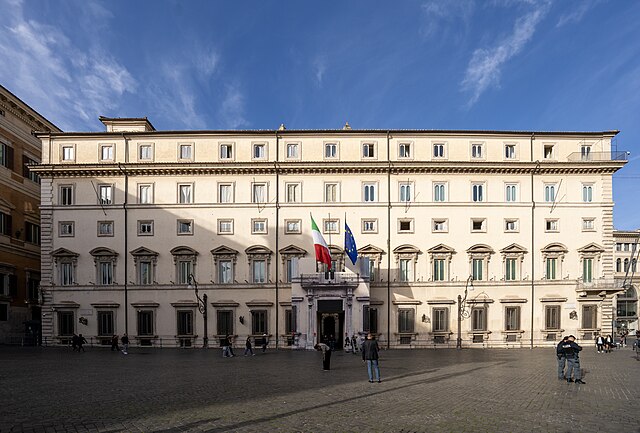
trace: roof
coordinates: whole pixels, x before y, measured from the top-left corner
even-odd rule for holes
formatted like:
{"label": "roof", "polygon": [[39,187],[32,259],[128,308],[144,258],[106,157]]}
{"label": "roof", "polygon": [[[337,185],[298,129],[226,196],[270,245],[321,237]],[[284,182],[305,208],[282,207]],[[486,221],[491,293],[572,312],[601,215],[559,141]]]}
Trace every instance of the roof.
{"label": "roof", "polygon": [[38,122],[49,127],[54,132],[62,132],[62,130],[38,112],[17,96],[10,91],[5,87],[0,84],[0,93],[5,93],[9,95],[13,99],[23,107],[19,107],[29,114]]}

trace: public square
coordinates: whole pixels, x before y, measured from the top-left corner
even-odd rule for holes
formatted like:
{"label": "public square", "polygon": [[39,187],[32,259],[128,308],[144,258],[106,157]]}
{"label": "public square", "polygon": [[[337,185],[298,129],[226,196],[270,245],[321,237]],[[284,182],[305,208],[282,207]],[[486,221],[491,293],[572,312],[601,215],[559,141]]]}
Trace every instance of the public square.
{"label": "public square", "polygon": [[556,360],[553,348],[490,350],[478,349],[394,350],[381,352],[382,383],[369,383],[361,357],[342,352],[334,353],[331,372],[322,372],[320,352],[271,350],[245,358],[238,347],[235,358],[223,358],[219,349],[150,349],[132,348],[128,356],[102,348],[88,347],[86,353],[75,353],[67,348],[34,348],[0,347],[0,384],[0,432],[28,431],[171,432],[175,431],[214,432],[233,431],[250,432],[422,432],[533,431],[566,432],[640,432],[640,363],[630,348],[616,350],[610,354],[599,354],[587,343],[581,357],[586,385],[569,384],[556,378]]}

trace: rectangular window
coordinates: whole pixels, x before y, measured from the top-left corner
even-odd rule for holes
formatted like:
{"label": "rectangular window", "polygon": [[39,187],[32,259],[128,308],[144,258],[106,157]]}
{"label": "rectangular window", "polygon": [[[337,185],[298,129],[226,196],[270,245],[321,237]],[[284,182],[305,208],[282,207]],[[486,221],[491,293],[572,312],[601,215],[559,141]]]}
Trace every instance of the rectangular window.
{"label": "rectangular window", "polygon": [[112,194],[113,190],[113,186],[111,185],[98,185],[99,199],[99,203],[103,205],[108,205],[113,204],[113,198]]}
{"label": "rectangular window", "polygon": [[62,237],[73,237],[74,235],[74,222],[66,221],[63,221],[59,222],[59,236]]}
{"label": "rectangular window", "polygon": [[399,219],[398,222],[398,232],[401,233],[413,233],[414,229],[413,219]]}
{"label": "rectangular window", "polygon": [[113,263],[110,261],[105,261],[103,262],[98,262],[98,285],[113,285]]}
{"label": "rectangular window", "polygon": [[179,147],[179,159],[184,160],[192,160],[193,158],[193,148],[191,144],[180,144]]}
{"label": "rectangular window", "polygon": [[433,280],[436,281],[445,281],[445,259],[434,259],[433,262]]}
{"label": "rectangular window", "polygon": [[370,333],[374,334],[378,332],[377,324],[377,308],[366,305],[363,308],[363,332]]}
{"label": "rectangular window", "polygon": [[473,280],[478,281],[482,281],[483,279],[484,259],[472,259],[472,276]]}
{"label": "rectangular window", "polygon": [[114,149],[113,145],[101,145],[100,148],[100,160],[103,161],[113,161],[114,159]]}
{"label": "rectangular window", "polygon": [[446,184],[442,183],[435,183],[434,186],[434,201],[437,202],[445,202],[446,200]]}
{"label": "rectangular window", "polygon": [[153,204],[153,190],[151,184],[138,184],[138,204]]}
{"label": "rectangular window", "polygon": [[252,334],[256,335],[261,334],[268,334],[267,310],[251,310],[252,322]]}
{"label": "rectangular window", "polygon": [[448,308],[433,308],[432,313],[433,318],[432,321],[432,332],[447,332],[449,329],[448,312]]}
{"label": "rectangular window", "polygon": [[41,182],[39,174],[31,170],[30,166],[34,165],[39,164],[39,162],[23,154],[23,177],[32,181],[36,183],[40,184]]}
{"label": "rectangular window", "polygon": [[559,227],[558,220],[556,219],[548,219],[546,220],[545,221],[545,231],[548,232],[557,232],[559,231]]}
{"label": "rectangular window", "polygon": [[375,158],[375,144],[373,143],[365,143],[362,145],[363,153],[363,158]]}
{"label": "rectangular window", "polygon": [[221,144],[220,147],[220,159],[223,160],[229,160],[233,159],[233,145],[231,144]]}
{"label": "rectangular window", "polygon": [[138,336],[154,336],[153,315],[153,311],[149,310],[143,310],[137,312],[137,328]]}
{"label": "rectangular window", "polygon": [[505,185],[505,201],[508,202],[516,202],[517,200],[517,185],[515,184],[509,184]]}
{"label": "rectangular window", "polygon": [[152,271],[153,273],[152,261],[138,261],[138,280],[140,285],[151,285],[153,282],[153,278]]}
{"label": "rectangular window", "polygon": [[252,186],[252,203],[267,203],[267,185],[264,183],[253,183]]}
{"label": "rectangular window", "polygon": [[72,336],[75,331],[75,326],[74,313],[71,311],[58,311],[58,336]]}
{"label": "rectangular window", "polygon": [[297,234],[301,233],[301,220],[285,220],[285,233],[288,234]]}
{"label": "rectangular window", "polygon": [[288,143],[287,146],[287,158],[290,159],[295,159],[299,158],[299,147],[298,143]]}
{"label": "rectangular window", "polygon": [[520,307],[516,306],[511,307],[505,307],[505,331],[515,331],[520,330]]}
{"label": "rectangular window", "polygon": [[193,336],[193,311],[185,310],[187,311],[181,310],[177,312],[177,336]]}
{"label": "rectangular window", "polygon": [[362,232],[365,233],[377,233],[377,220],[375,219],[363,219],[362,222]]}
{"label": "rectangular window", "polygon": [[435,232],[439,232],[444,233],[448,232],[448,220],[446,219],[433,219],[432,222],[433,226],[432,227],[432,231]]}
{"label": "rectangular window", "polygon": [[12,220],[12,216],[11,215],[0,212],[0,233],[7,236],[13,236]]}
{"label": "rectangular window", "polygon": [[372,202],[377,201],[376,187],[376,183],[364,183],[363,186],[363,201],[366,202]]}
{"label": "rectangular window", "polygon": [[483,307],[472,307],[471,313],[472,331],[478,332],[487,330],[487,309]]}
{"label": "rectangular window", "polygon": [[193,233],[193,220],[178,220],[177,223],[177,234],[180,235],[192,235]]}
{"label": "rectangular window", "polygon": [[594,259],[592,258],[584,258],[583,261],[583,282],[587,283],[591,283],[593,280],[593,265]]}
{"label": "rectangular window", "polygon": [[597,305],[582,305],[582,329],[597,329]]}
{"label": "rectangular window", "polygon": [[114,321],[114,315],[113,311],[97,311],[98,331],[98,335],[105,337],[111,337],[115,334]]}
{"label": "rectangular window", "polygon": [[25,222],[25,238],[26,242],[31,243],[36,245],[40,245],[40,226],[36,224],[29,222]]}
{"label": "rectangular window", "polygon": [[325,158],[328,159],[332,159],[337,158],[338,154],[338,147],[337,143],[325,143]]}
{"label": "rectangular window", "polygon": [[301,184],[297,183],[286,183],[286,201],[289,203],[297,203],[301,201]]}
{"label": "rectangular window", "polygon": [[234,224],[233,220],[229,219],[222,219],[218,220],[218,234],[233,234],[234,232]]}
{"label": "rectangular window", "polygon": [[60,271],[60,284],[63,286],[68,286],[73,285],[75,280],[74,277],[74,270],[72,262],[61,262],[59,267]]}
{"label": "rectangular window", "polygon": [[545,278],[549,280],[556,280],[557,278],[557,265],[558,259],[554,257],[548,257],[546,260],[546,267]]}
{"label": "rectangular window", "polygon": [[328,233],[335,234],[339,233],[339,220],[337,219],[327,219],[323,220],[323,233]]}
{"label": "rectangular window", "polygon": [[286,282],[290,284],[293,280],[293,279],[298,277],[298,259],[297,257],[293,257],[286,260],[285,264],[286,276]]}
{"label": "rectangular window", "polygon": [[233,281],[233,264],[232,260],[228,259],[222,259],[218,261],[218,284],[231,284]]}
{"label": "rectangular window", "polygon": [[413,281],[413,263],[411,259],[399,259],[400,272],[399,279],[401,282],[408,282]]}
{"label": "rectangular window", "polygon": [[484,200],[484,184],[472,184],[472,201],[475,202],[483,202]]}
{"label": "rectangular window", "polygon": [[505,159],[516,159],[516,145],[512,144],[506,144],[505,147]]}
{"label": "rectangular window", "polygon": [[177,269],[178,273],[177,278],[177,284],[189,284],[190,280],[190,277],[193,273],[193,265],[191,260],[179,260],[177,263]]}
{"label": "rectangular window", "polygon": [[62,149],[62,160],[66,162],[74,161],[75,159],[75,150],[74,146],[63,146]]}
{"label": "rectangular window", "polygon": [[139,160],[149,161],[153,159],[153,149],[152,145],[148,144],[143,144],[139,145],[139,150],[138,154]]}
{"label": "rectangular window", "polygon": [[581,148],[581,160],[585,161],[589,161],[592,159],[591,154],[591,146],[589,145],[582,145]]}
{"label": "rectangular window", "polygon": [[471,149],[471,157],[475,159],[481,159],[484,157],[483,150],[483,145],[481,144],[472,144]]}
{"label": "rectangular window", "polygon": [[400,202],[411,202],[412,200],[411,185],[412,187],[411,183],[401,183],[400,185],[399,196]]}
{"label": "rectangular window", "polygon": [[138,220],[138,235],[145,236],[152,236],[154,233],[154,221],[152,220]]}
{"label": "rectangular window", "polygon": [[72,185],[61,185],[59,189],[60,194],[59,199],[59,204],[66,206],[74,204],[74,189]]}
{"label": "rectangular window", "polygon": [[267,232],[267,220],[265,219],[252,219],[252,223],[251,227],[252,229],[252,234],[266,234]]}
{"label": "rectangular window", "polygon": [[398,309],[398,333],[413,333],[414,331],[415,313],[415,309]]}
{"label": "rectangular window", "polygon": [[436,158],[444,158],[445,156],[445,145],[441,143],[436,143],[438,144],[433,144],[433,157]]}
{"label": "rectangular window", "polygon": [[178,203],[183,204],[189,204],[193,203],[193,184],[178,184]]}
{"label": "rectangular window", "polygon": [[514,281],[518,278],[516,278],[516,273],[517,259],[515,258],[506,258],[505,261],[505,280],[508,281]]}
{"label": "rectangular window", "polygon": [[471,220],[471,231],[474,232],[486,232],[486,219],[484,218],[475,218]]}
{"label": "rectangular window", "polygon": [[560,330],[560,306],[555,305],[553,306],[545,306],[545,330]]}
{"label": "rectangular window", "polygon": [[595,229],[595,219],[591,218],[583,218],[582,221],[582,231],[594,231]]}
{"label": "rectangular window", "polygon": [[218,202],[221,203],[233,203],[234,199],[233,198],[233,185],[231,184],[219,184],[218,187]]}
{"label": "rectangular window", "polygon": [[98,224],[98,236],[101,237],[110,237],[114,235],[114,222],[112,221],[98,221],[97,226]]}
{"label": "rectangular window", "polygon": [[519,228],[518,219],[504,219],[505,227],[504,231],[507,232],[518,232]]}
{"label": "rectangular window", "polygon": [[253,159],[258,159],[263,160],[261,159],[266,159],[266,144],[263,143],[253,144]]}
{"label": "rectangular window", "polygon": [[291,309],[285,309],[285,333],[289,335],[293,334],[297,332],[297,308],[294,304]]}
{"label": "rectangular window", "polygon": [[412,157],[411,150],[411,144],[409,143],[400,143],[399,146],[399,158],[410,158]]}
{"label": "rectangular window", "polygon": [[267,282],[266,277],[266,260],[253,260],[252,265],[252,269],[253,283],[263,284]]}
{"label": "rectangular window", "polygon": [[338,201],[339,200],[338,191],[338,184],[336,183],[325,183],[324,189],[325,191],[325,202],[328,203],[334,203]]}
{"label": "rectangular window", "polygon": [[582,201],[588,203],[592,202],[593,200],[593,185],[587,184],[583,184],[582,189]]}
{"label": "rectangular window", "polygon": [[233,322],[233,312],[226,310],[220,310],[216,312],[217,324],[217,333],[220,335],[234,335]]}
{"label": "rectangular window", "polygon": [[12,170],[14,166],[14,149],[6,144],[4,143],[0,143],[0,164],[8,169]]}
{"label": "rectangular window", "polygon": [[544,159],[553,159],[554,157],[554,146],[551,144],[547,144],[543,145],[543,155]]}

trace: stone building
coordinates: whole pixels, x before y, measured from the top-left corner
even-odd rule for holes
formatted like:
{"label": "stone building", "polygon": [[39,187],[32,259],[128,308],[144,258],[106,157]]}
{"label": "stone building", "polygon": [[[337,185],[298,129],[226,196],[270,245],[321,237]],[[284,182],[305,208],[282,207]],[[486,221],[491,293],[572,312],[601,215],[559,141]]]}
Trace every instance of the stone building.
{"label": "stone building", "polygon": [[639,250],[638,245],[640,238],[640,231],[622,231],[614,230],[614,239],[615,243],[614,256],[614,261],[616,286],[620,287],[621,289],[616,298],[616,308],[615,321],[607,327],[607,332],[613,335],[622,331],[628,331],[632,333],[636,330],[640,329],[638,321],[638,288],[640,285],[640,277],[639,270],[637,266]]}
{"label": "stone building", "polygon": [[[467,347],[521,347],[553,344],[563,333],[589,339],[613,318],[616,293],[613,224],[612,175],[626,163],[626,153],[611,148],[616,131],[572,132],[413,130],[332,130],[263,130],[231,131],[157,131],[146,118],[102,118],[106,132],[42,133],[43,163],[37,170],[42,179],[42,286],[44,294],[43,331],[49,343],[64,342],[76,331],[105,344],[112,334],[127,333],[140,345],[201,346],[229,334],[242,342],[248,335],[284,347],[308,347],[333,335],[339,347],[345,335],[375,332],[385,346],[402,347],[462,346]],[[311,232],[312,214],[332,252],[333,272],[316,263]],[[344,253],[344,226],[348,222],[358,247],[359,259],[354,266]]]}
{"label": "stone building", "polygon": [[39,336],[40,322],[40,298],[38,292],[40,277],[40,223],[39,200],[40,191],[39,176],[29,168],[31,164],[41,163],[41,141],[32,134],[36,131],[60,132],[58,128],[1,85],[0,87],[0,342],[13,343],[33,342]]}

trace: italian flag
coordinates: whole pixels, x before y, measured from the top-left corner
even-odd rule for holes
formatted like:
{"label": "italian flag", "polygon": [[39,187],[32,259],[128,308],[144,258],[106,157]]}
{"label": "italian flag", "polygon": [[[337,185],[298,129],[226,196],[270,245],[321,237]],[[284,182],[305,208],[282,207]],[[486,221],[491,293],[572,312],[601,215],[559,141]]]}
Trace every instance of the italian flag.
{"label": "italian flag", "polygon": [[331,259],[330,252],[326,243],[314,220],[311,215],[312,233],[316,257],[316,260],[327,265],[330,271],[331,269]]}

